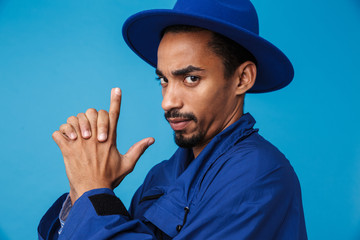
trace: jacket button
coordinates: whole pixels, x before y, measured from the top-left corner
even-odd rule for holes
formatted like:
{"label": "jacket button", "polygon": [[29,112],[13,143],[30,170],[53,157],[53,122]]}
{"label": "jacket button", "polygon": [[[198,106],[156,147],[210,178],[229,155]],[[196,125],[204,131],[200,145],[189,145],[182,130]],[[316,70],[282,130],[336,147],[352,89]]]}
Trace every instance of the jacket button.
{"label": "jacket button", "polygon": [[179,233],[181,231],[182,227],[181,225],[177,225],[176,229]]}

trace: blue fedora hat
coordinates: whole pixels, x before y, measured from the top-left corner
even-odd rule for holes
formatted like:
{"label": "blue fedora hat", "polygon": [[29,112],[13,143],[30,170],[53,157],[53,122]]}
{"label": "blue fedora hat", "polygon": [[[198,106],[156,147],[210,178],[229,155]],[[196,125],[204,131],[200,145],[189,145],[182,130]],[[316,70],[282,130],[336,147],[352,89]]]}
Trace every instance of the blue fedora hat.
{"label": "blue fedora hat", "polygon": [[257,61],[257,76],[255,84],[248,92],[251,93],[259,93],[275,91],[286,86],[292,81],[294,74],[293,66],[289,60],[279,49],[269,42],[259,36],[259,27],[257,14],[255,8],[249,0],[178,0],[173,9],[158,9],[143,11],[136,14],[128,18],[123,26],[123,37],[130,48],[145,61],[154,67],[157,65],[157,51],[161,38],[162,29],[172,25],[189,25],[204,28],[223,35],[235,41],[244,47],[253,54]]}

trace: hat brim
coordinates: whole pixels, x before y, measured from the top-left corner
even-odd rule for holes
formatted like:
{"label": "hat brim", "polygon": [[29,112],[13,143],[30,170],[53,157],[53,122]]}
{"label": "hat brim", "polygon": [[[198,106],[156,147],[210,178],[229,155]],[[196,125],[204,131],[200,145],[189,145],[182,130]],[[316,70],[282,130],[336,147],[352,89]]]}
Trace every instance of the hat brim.
{"label": "hat brim", "polygon": [[248,92],[251,93],[261,93],[274,91],[282,88],[286,86],[292,81],[294,74],[294,70],[292,65],[288,58],[276,47],[266,40],[247,30],[220,20],[209,17],[183,13],[168,9],[161,10],[147,10],[136,14],[127,19],[123,26],[123,36],[127,44],[137,55],[152,66],[156,68],[157,62],[157,52],[159,44],[161,40],[161,34],[164,28],[173,25],[191,25],[207,29],[221,34],[235,41],[244,47],[253,54],[257,61],[257,76],[255,84]]}

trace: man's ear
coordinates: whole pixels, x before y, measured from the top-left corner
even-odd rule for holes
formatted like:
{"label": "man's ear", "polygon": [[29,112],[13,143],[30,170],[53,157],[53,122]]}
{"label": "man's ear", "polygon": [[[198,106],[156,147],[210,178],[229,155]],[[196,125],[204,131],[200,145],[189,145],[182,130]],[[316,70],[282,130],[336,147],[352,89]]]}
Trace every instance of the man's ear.
{"label": "man's ear", "polygon": [[256,79],[257,71],[256,65],[252,62],[250,61],[246,61],[237,68],[234,76],[237,78],[237,85],[236,94],[239,95],[245,94],[254,84]]}

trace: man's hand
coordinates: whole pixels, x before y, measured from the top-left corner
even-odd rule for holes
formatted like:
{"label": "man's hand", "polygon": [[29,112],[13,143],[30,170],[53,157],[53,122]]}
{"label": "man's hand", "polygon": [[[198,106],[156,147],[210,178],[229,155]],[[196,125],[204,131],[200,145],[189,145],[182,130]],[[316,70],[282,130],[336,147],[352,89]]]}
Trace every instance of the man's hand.
{"label": "man's hand", "polygon": [[104,109],[98,112],[94,109],[88,109],[85,113],[81,113],[76,116],[69,117],[66,124],[61,125],[60,130],[53,133],[53,138],[59,147],[63,155],[67,175],[70,185],[70,196],[73,204],[83,193],[92,189],[101,188],[108,188],[113,189],[118,186],[125,176],[133,170],[137,161],[147,148],[154,143],[154,138],[149,138],[143,139],[132,146],[125,155],[119,153],[116,146],[116,129],[120,111],[121,99],[121,92],[119,88],[114,88],[111,93],[111,100],[109,114]]}

